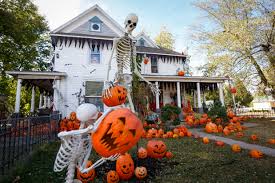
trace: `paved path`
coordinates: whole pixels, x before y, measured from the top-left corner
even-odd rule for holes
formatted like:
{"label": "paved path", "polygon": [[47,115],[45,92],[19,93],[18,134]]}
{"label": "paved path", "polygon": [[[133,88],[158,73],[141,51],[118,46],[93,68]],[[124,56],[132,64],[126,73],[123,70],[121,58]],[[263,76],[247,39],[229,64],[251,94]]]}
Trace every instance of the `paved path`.
{"label": "paved path", "polygon": [[209,139],[222,141],[227,144],[231,145],[234,144],[238,144],[244,149],[249,149],[249,150],[253,149],[257,149],[261,151],[265,154],[270,156],[275,157],[275,149],[258,145],[246,143],[242,141],[239,141],[228,138],[223,137],[219,136],[217,136],[207,133],[203,132],[202,129],[189,129],[193,134],[197,134],[202,137],[208,137]]}

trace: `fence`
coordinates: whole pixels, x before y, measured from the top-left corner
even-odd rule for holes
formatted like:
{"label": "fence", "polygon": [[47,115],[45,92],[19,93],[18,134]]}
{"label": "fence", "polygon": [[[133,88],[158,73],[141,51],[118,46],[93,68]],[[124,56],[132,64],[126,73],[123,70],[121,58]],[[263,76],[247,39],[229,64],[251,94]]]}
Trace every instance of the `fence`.
{"label": "fence", "polygon": [[58,123],[61,117],[60,113],[48,116],[33,117],[21,118],[16,118],[4,120],[0,120],[0,175],[6,173],[15,162],[26,155],[36,147],[46,142],[56,140],[57,136],[58,128]]}
{"label": "fence", "polygon": [[275,111],[274,109],[270,110],[252,110],[245,108],[237,108],[236,110],[236,114],[242,116],[249,116],[255,118],[275,118]]}

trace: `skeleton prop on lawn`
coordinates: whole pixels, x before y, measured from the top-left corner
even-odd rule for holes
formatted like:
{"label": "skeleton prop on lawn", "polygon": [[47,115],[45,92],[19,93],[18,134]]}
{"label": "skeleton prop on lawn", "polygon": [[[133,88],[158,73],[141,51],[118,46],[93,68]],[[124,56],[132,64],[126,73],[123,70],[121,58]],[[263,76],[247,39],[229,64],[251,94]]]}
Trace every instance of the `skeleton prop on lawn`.
{"label": "skeleton prop on lawn", "polygon": [[[138,70],[136,60],[136,53],[133,41],[130,37],[138,22],[138,18],[134,13],[127,16],[125,23],[125,27],[126,31],[124,36],[118,39],[114,40],[114,44],[108,65],[107,80],[105,83],[102,97],[107,100],[112,98],[114,94],[113,89],[119,85],[123,88],[127,88],[127,95],[131,110],[124,107],[125,98],[118,96],[120,101],[119,105],[111,105],[98,119],[98,112],[96,107],[92,104],[82,104],[76,109],[77,117],[81,122],[79,130],[75,130],[67,132],[61,132],[57,135],[61,140],[61,145],[54,164],[54,171],[58,173],[68,166],[66,181],[66,183],[72,183],[74,179],[75,168],[79,168],[80,172],[84,173],[99,166],[108,160],[115,161],[119,156],[127,151],[139,141],[143,131],[143,127],[141,122],[134,113],[135,112],[130,94],[131,88],[131,76],[123,73],[123,69],[130,68],[133,63],[134,72],[139,78],[147,83],[154,94],[160,93],[158,88],[143,77]],[[111,68],[111,62],[115,51],[118,70],[113,82],[109,81],[109,75]],[[86,168],[86,165],[92,149],[92,145],[94,149],[102,158],[97,161],[90,167]],[[120,93],[121,89],[116,92]]]}

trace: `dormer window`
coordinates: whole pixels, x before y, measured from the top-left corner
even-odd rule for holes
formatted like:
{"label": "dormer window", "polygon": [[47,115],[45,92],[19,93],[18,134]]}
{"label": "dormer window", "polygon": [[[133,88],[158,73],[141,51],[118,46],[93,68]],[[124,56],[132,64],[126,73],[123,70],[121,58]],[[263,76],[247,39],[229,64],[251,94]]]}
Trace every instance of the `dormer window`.
{"label": "dormer window", "polygon": [[142,38],[140,39],[139,40],[139,46],[143,46],[144,48],[145,44],[145,40]]}
{"label": "dormer window", "polygon": [[90,31],[97,32],[101,32],[101,29],[102,21],[96,16],[94,17],[91,19],[90,19],[89,23],[90,21]]}

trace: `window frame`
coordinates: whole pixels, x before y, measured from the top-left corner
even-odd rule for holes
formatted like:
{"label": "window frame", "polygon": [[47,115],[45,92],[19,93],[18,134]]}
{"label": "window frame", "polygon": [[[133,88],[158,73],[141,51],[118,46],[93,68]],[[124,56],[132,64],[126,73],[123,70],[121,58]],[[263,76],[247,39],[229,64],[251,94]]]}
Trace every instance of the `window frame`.
{"label": "window frame", "polygon": [[[99,46],[98,52],[93,51],[93,48],[90,49],[90,64],[101,64],[101,51]],[[97,62],[92,62],[93,55],[94,56],[98,57],[97,56],[99,57],[99,61]],[[97,49],[95,45],[94,51],[96,49]]]}
{"label": "window frame", "polygon": [[[102,90],[104,86],[104,81],[92,80],[86,80],[85,83],[85,87],[86,85],[85,90],[84,100],[86,103],[86,99],[89,98],[99,98],[97,99],[101,100],[102,105],[96,107],[102,109],[103,112],[104,110],[104,105],[102,101],[102,96],[100,95],[87,95],[87,91],[86,86],[87,88],[87,82],[100,83],[102,83]],[[94,105],[96,105],[95,103]]]}
{"label": "window frame", "polygon": [[[158,58],[156,57],[151,57],[151,73],[157,73],[155,74],[159,73],[158,70]],[[156,69],[156,72],[153,72],[153,67],[157,68]],[[153,64],[154,61],[156,64]],[[155,61],[152,60],[155,59]]]}
{"label": "window frame", "polygon": [[[90,24],[89,31],[94,32],[101,32],[101,23],[97,22],[90,22]],[[99,29],[97,30],[93,29],[93,25],[95,25],[95,24],[99,26]]]}

